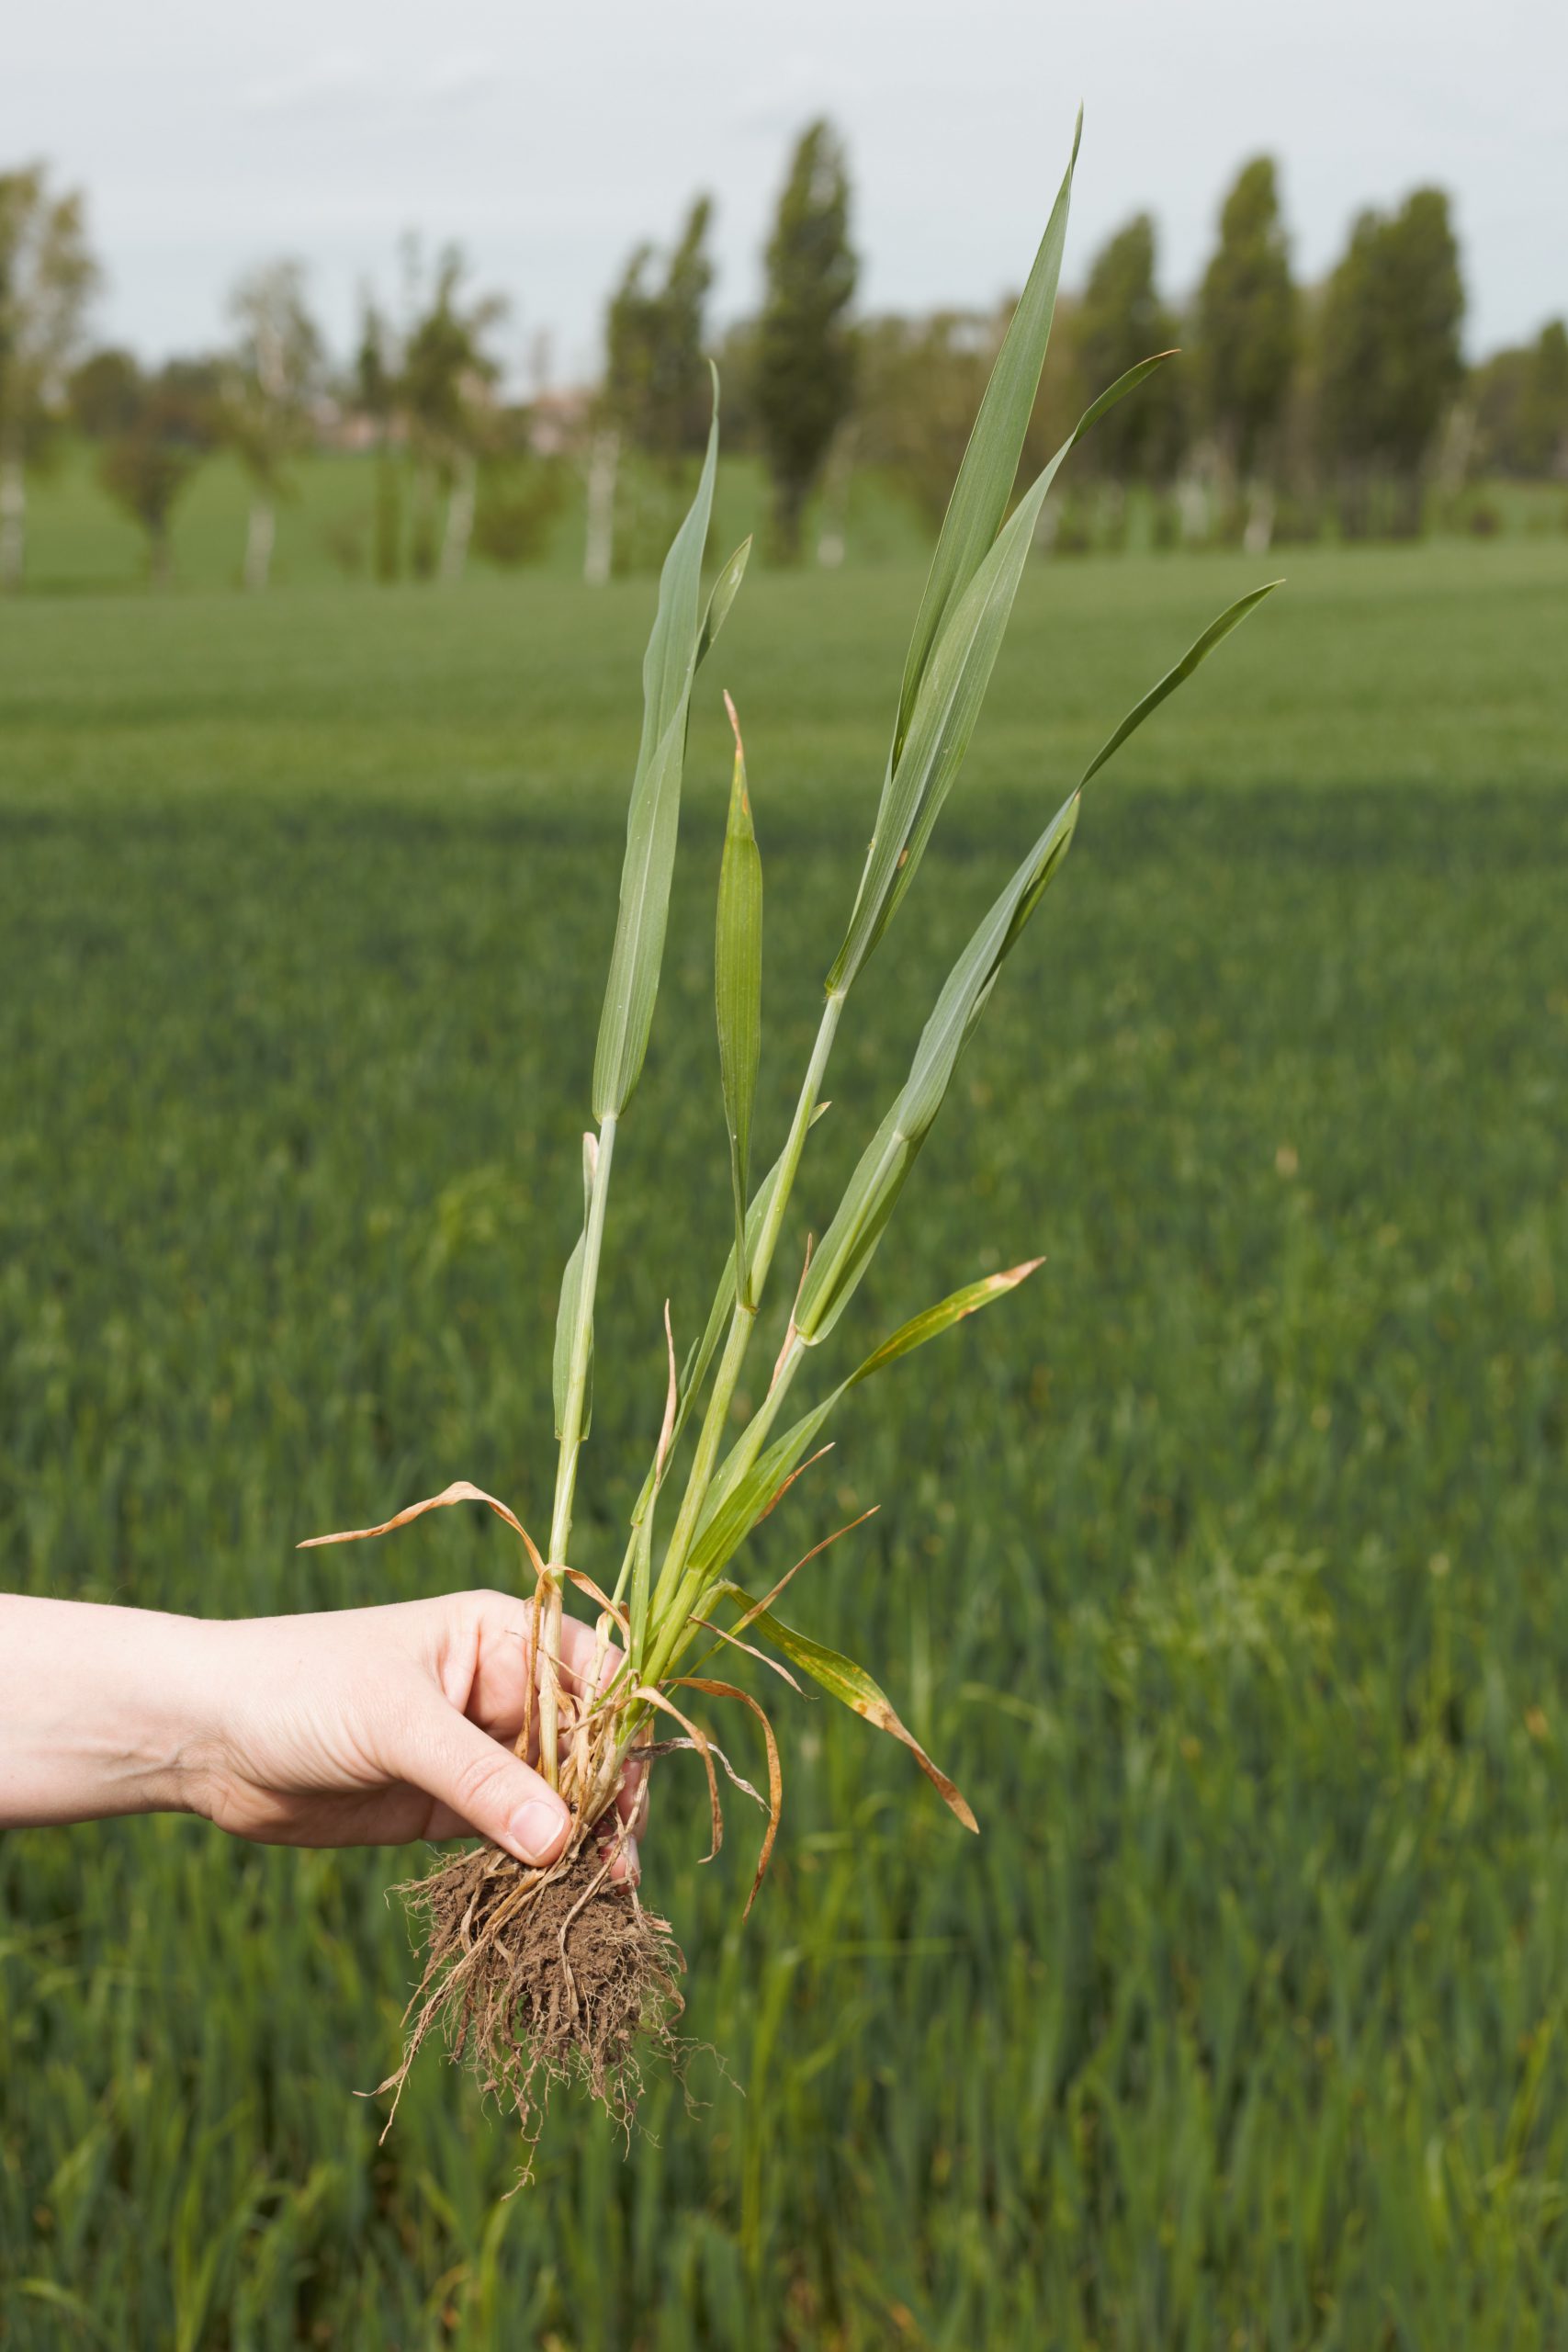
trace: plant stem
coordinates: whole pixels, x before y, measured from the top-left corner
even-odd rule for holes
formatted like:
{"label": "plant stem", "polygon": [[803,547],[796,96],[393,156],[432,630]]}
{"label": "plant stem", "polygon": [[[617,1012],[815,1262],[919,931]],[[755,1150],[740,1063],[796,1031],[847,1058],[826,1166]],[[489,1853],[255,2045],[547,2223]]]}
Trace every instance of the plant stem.
{"label": "plant stem", "polygon": [[603,1122],[587,1223],[578,1312],[562,1424],[548,1553],[549,1563],[563,1564],[570,1532],[576,1474],[592,1349],[595,1297],[616,1127],[615,1114],[607,1113]]}
{"label": "plant stem", "polygon": [[846,994],[844,989],[829,993],[787,1139],[785,1162],[760,1234],[752,1265],[751,1296],[758,1302],[765,1283],[815,1109],[819,1088],[834,1042]]}
{"label": "plant stem", "polygon": [[[552,1569],[564,1565],[570,1536],[592,1340],[594,1305],[616,1127],[615,1115],[607,1113],[602,1124],[587,1219],[578,1308],[562,1422],[547,1560]],[[540,1770],[551,1787],[557,1784],[562,1598],[559,1577],[549,1577],[541,1642],[545,1668],[540,1683]]]}
{"label": "plant stem", "polygon": [[[733,1395],[757,1318],[757,1304],[745,1307],[737,1305],[709,1398],[681,1509],[655,1584],[650,1617],[658,1632],[643,1670],[645,1681],[657,1682],[683,1628],[682,1601],[689,1601],[686,1560],[714,1472]],[[752,1256],[750,1293],[753,1302],[760,1301],[772,1263],[844,1001],[843,991],[828,995],[786,1142],[779,1178]],[[671,1595],[671,1604],[660,1610],[660,1594]]]}

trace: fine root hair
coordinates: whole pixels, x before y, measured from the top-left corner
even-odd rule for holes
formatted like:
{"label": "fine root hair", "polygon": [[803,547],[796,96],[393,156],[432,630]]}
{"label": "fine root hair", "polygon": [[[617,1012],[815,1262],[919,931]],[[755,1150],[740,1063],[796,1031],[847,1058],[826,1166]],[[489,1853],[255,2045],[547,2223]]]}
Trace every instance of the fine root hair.
{"label": "fine root hair", "polygon": [[531,1870],[488,1845],[443,1860],[429,1874],[399,1887],[423,1934],[423,1975],[406,2013],[402,2063],[379,2088],[393,2093],[392,2117],[411,2067],[426,2040],[439,2030],[454,2064],[467,2064],[481,2087],[514,2109],[523,2132],[525,2180],[555,2086],[581,2083],[630,2137],[649,2055],[665,2057],[679,2074],[687,2047],[674,2030],[684,2007],[678,1984],[686,1965],[668,1923],[645,1908],[636,1888],[610,1878],[607,1857],[588,1838],[547,1870]]}

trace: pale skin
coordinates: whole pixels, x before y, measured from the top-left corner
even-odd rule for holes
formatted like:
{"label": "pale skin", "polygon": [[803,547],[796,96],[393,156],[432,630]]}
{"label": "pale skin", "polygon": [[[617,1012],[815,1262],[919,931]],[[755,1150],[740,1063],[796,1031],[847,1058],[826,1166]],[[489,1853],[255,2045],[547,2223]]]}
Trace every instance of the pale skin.
{"label": "pale skin", "polygon": [[[69,1601],[0,1594],[0,1828],[50,1826],[163,1810],[199,1814],[231,1834],[258,1841],[327,1848],[482,1836],[525,1864],[549,1863],[566,1848],[572,1822],[563,1801],[513,1747],[524,1723],[533,1663],[531,1606],[502,1592],[473,1590],[428,1600],[269,1619],[215,1621]],[[613,1877],[633,1877],[647,1798],[641,1766],[631,1765],[615,1807],[620,1828],[603,1841]],[[579,1696],[594,1666],[593,1631],[570,1618],[562,1623],[563,1684]],[[611,1647],[601,1661],[600,1687],[614,1678],[621,1654]]]}

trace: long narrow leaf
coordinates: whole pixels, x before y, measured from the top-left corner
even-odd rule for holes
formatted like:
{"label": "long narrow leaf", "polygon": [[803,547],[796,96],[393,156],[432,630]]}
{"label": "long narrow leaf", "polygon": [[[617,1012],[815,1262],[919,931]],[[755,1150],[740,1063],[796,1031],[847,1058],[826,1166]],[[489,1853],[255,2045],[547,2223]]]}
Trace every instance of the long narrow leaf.
{"label": "long narrow leaf", "polygon": [[733,552],[720,571],[710,594],[697,644],[693,672],[701,667],[721,629],[737,595],[747,567],[753,542],[750,534]]}
{"label": "long narrow leaf", "polygon": [[872,842],[847,932],[826,984],[830,990],[847,989],[874,949],[910,886],[942,807],[972,740],[1045,498],[1068,454],[1100,417],[1145,380],[1170,354],[1156,355],[1129,369],[1093,401],[1029,489],[958,599],[928,662],[897,760],[885,785]]}
{"label": "long narrow leaf", "polygon": [[697,616],[702,560],[712,505],[717,451],[717,379],[715,374],[713,420],[696,495],[665,560],[656,618],[644,662],[644,727],[630,800],[617,923],[596,1051],[593,1078],[593,1112],[599,1120],[624,1111],[642,1069],[658,991],[677,837],[691,689],[696,665],[727,612],[744,565],[743,550],[727,566],[701,629]]}
{"label": "long narrow leaf", "polygon": [[[679,1442],[690,1412],[703,1386],[736,1303],[735,1249],[732,1244],[715,1294],[707,1324],[700,1340],[689,1352],[680,1385],[680,1393],[667,1455]],[[747,1250],[753,1250],[782,1172],[784,1156],[781,1153],[758,1188],[747,1213]],[[634,1534],[652,1500],[656,1485],[654,1468],[649,1466],[633,1516]],[[810,1122],[813,1126],[828,1107],[826,1102],[817,1104]],[[631,1574],[634,1553],[629,1545],[624,1575]]]}
{"label": "long narrow leaf", "polygon": [[1064,253],[1073,180],[1082,131],[1081,107],[1075,126],[1069,163],[1031,272],[993,367],[948,506],[908,648],[895,731],[892,763],[896,768],[927,663],[946,620],[995,539],[1010,497],[1048,345]]}
{"label": "long narrow leaf", "polygon": [[1054,818],[987,914],[954,967],[921,1034],[906,1083],[865,1150],[817,1252],[796,1311],[797,1329],[807,1345],[816,1344],[830,1330],[857,1287],[947,1090],[955,1063],[1012,939],[1013,916],[1026,898],[1032,908],[1059,866],[1072,838],[1079,803],[1076,792]]}
{"label": "long narrow leaf", "polygon": [[960,1320],[1011,1292],[1043,1261],[1037,1258],[965,1286],[902,1325],[821,1402],[795,1422],[760,1456],[748,1473],[739,1471],[739,1453],[732,1453],[716,1475],[694,1545],[693,1565],[712,1573],[726,1563],[770,1510],[782,1487],[803,1461],[837,1406],[852,1388],[954,1326]]}
{"label": "long narrow leaf", "polygon": [[1037,1257],[970,1283],[907,1322],[862,1362],[844,1386],[856,1385],[983,1307],[1010,1294],[1044,1262]]}
{"label": "long narrow leaf", "polygon": [[716,932],[716,1009],[723,1098],[728,1138],[736,1228],[737,1297],[742,1306],[750,1304],[750,1287],[746,1237],[750,1136],[761,1045],[762,876],[749,797],[743,745],[734,707],[725,696],[735,733],[736,750],[726,837],[722,857]]}
{"label": "long narrow leaf", "polygon": [[696,493],[667,552],[661,571],[656,614],[643,662],[644,714],[636,774],[642,775],[685,699],[695,649],[700,640],[697,617],[702,564],[711,512],[713,483],[716,467],[718,412],[718,378],[710,362],[712,412],[709,435]]}
{"label": "long narrow leaf", "polygon": [[647,1508],[634,1522],[632,1539],[634,1545],[630,1603],[630,1661],[633,1677],[640,1675],[646,1655],[650,1579],[653,1504],[654,1498],[650,1492]]}
{"label": "long narrow leaf", "polygon": [[976,1835],[979,1827],[970,1807],[952,1780],[942,1771],[899,1718],[882,1689],[863,1668],[840,1654],[805,1636],[765,1610],[760,1610],[739,1587],[726,1581],[722,1594],[743,1608],[750,1623],[763,1633],[797,1666],[847,1707],[907,1747],[959,1821]]}
{"label": "long narrow leaf", "polygon": [[1080,780],[1080,790],[1169,695],[1186,681],[1217,646],[1266,598],[1285,583],[1278,578],[1247,594],[1222,613],[1122,720],[1087,767]]}
{"label": "long narrow leaf", "polygon": [[691,1547],[691,1568],[712,1575],[726,1563],[769,1510],[799,1465],[850,1384],[844,1383],[771,1444],[744,1474],[732,1471],[728,1480],[722,1468],[711,1487]]}
{"label": "long narrow leaf", "polygon": [[906,1084],[864,1152],[817,1252],[796,1311],[796,1327],[807,1344],[818,1343],[838,1320],[871,1260],[899,1193],[947,1091],[956,1061],[1010,952],[1059,867],[1074,835],[1083,786],[1127,739],[1280,582],[1275,582],[1243,597],[1221,615],[1118,727],[988,910],[950,975],[919,1043]]}

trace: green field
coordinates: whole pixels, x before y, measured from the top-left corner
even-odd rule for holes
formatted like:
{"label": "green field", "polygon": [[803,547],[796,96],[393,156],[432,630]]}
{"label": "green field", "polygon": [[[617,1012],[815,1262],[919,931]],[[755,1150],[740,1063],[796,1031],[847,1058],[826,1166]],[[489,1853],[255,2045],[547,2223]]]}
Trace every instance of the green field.
{"label": "green field", "polygon": [[[595,2109],[558,2104],[533,2187],[507,2203],[515,2143],[438,2060],[423,2063],[385,2148],[366,2090],[388,2070],[413,1962],[387,1887],[418,1855],[266,1852],[175,1818],[0,1839],[0,2346],[630,2352],[769,2347],[1550,2347],[1568,2335],[1568,542],[1292,555],[1291,583],[1096,786],[1066,870],[1002,983],[843,1337],[842,1357],[976,1272],[1045,1251],[1034,1282],[881,1384],[757,1542],[763,1575],[873,1499],[882,1514],[799,1578],[795,1621],[865,1657],[982,1818],[970,1842],[891,1742],[781,1692],[787,1807],[770,1888],[741,1928],[756,1826],[737,1809],[722,1858],[703,1871],[705,1799],[677,1758],[660,1768],[646,1871],[687,1950],[695,2111],[660,2084],[628,2157]],[[0,611],[0,1553],[11,1586],[231,1613],[409,1595],[513,1572],[493,1524],[429,1523],[382,1547],[300,1555],[294,1543],[468,1476],[543,1516],[552,1468],[548,1356],[615,892],[650,589],[524,579],[434,591],[41,599]],[[661,1299],[691,1333],[729,1233],[710,996],[711,911],[728,766],[718,684],[741,703],[769,890],[762,1154],[780,1132],[870,823],[918,571],[749,582],[694,726],[684,856],[650,1061],[625,1132],[601,1310],[602,1379],[580,1519],[584,1566],[608,1563],[662,1404]],[[905,913],[856,993],[803,1193],[821,1222],[973,918],[1112,719],[1258,566],[1178,558],[1042,566],[1026,582],[983,730]]]}

